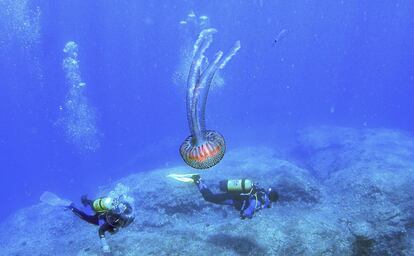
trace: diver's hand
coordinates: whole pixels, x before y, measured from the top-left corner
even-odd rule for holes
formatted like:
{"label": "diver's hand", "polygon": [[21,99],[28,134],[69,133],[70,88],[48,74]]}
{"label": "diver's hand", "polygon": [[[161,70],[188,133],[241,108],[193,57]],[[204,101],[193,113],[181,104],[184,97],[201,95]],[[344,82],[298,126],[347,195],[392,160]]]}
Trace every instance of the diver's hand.
{"label": "diver's hand", "polygon": [[104,253],[105,254],[109,254],[111,252],[110,249],[110,248],[104,236],[102,239],[101,237],[101,241],[102,249]]}
{"label": "diver's hand", "polygon": [[69,210],[73,212],[73,211],[75,208],[75,204],[73,203],[69,204],[71,205],[65,206],[63,207],[64,211],[68,211]]}

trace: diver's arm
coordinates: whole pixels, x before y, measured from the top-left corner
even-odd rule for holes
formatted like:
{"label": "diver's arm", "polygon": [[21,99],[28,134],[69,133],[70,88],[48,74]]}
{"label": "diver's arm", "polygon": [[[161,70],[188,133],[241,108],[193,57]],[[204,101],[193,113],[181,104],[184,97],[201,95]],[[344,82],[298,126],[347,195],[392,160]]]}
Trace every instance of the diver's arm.
{"label": "diver's arm", "polygon": [[83,220],[84,220],[89,223],[96,225],[99,225],[99,220],[98,215],[89,215],[75,207],[74,204],[71,204],[71,205],[66,208],[70,210],[73,212],[73,213]]}
{"label": "diver's arm", "polygon": [[242,219],[249,218],[247,219],[252,219],[252,217],[253,217],[256,205],[256,200],[254,199],[249,199],[248,204],[249,204],[247,208],[241,210],[240,215],[240,216]]}

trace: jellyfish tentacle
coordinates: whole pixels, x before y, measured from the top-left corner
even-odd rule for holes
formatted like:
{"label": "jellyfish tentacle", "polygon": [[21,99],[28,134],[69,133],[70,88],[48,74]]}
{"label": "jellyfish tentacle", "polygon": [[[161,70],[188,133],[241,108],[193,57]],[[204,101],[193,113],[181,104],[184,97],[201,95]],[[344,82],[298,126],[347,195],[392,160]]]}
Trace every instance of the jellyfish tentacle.
{"label": "jellyfish tentacle", "polygon": [[201,133],[205,134],[206,129],[205,120],[205,111],[208,93],[213,79],[215,74],[218,69],[223,69],[227,63],[237,52],[241,48],[240,41],[236,41],[233,47],[229,50],[227,54],[223,56],[223,52],[219,51],[216,55],[216,57],[213,63],[211,63],[203,73],[200,79],[200,97],[196,102],[198,121]]}
{"label": "jellyfish tentacle", "polygon": [[201,131],[199,123],[199,119],[197,109],[197,103],[199,98],[200,90],[201,66],[203,62],[206,58],[204,54],[210,45],[213,39],[212,35],[218,31],[214,29],[207,29],[202,31],[194,46],[193,55],[193,60],[191,65],[188,79],[187,90],[187,116],[191,133],[196,141],[202,141],[204,136]]}
{"label": "jellyfish tentacle", "polygon": [[193,60],[191,64],[189,74],[187,86],[188,86],[188,95],[192,97],[194,90],[199,79],[201,74],[201,66],[205,58],[204,54],[212,42],[213,38],[212,35],[218,31],[214,29],[208,29],[202,31],[199,36],[194,46],[193,53]]}
{"label": "jellyfish tentacle", "polygon": [[223,57],[221,63],[220,61],[219,69],[223,69],[225,66],[240,49],[241,48],[241,44],[240,41],[236,41],[234,45],[227,54]]}
{"label": "jellyfish tentacle", "polygon": [[198,127],[196,108],[197,100],[197,88],[200,84],[201,70],[201,66],[206,57],[205,57],[204,53],[208,48],[213,40],[213,34],[218,31],[214,29],[206,29],[201,32],[199,37],[194,45],[193,54],[193,60],[191,64],[190,71],[188,75],[187,86],[187,117],[191,133],[196,140],[200,138],[201,133]]}
{"label": "jellyfish tentacle", "polygon": [[211,63],[203,73],[200,79],[199,88],[198,86],[199,92],[199,97],[196,101],[197,124],[198,124],[200,132],[204,140],[204,135],[206,131],[205,118],[205,111],[208,93],[213,79],[216,72],[218,70],[220,61],[224,53],[220,51],[216,53],[215,60]]}

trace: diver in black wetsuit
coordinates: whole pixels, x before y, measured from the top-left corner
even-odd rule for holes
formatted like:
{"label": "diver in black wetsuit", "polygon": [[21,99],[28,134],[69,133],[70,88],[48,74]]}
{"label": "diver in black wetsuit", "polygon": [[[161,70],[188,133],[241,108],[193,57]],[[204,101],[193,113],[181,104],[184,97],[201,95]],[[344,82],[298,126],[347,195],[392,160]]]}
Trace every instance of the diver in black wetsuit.
{"label": "diver in black wetsuit", "polygon": [[214,194],[207,186],[200,177],[200,175],[193,175],[192,178],[197,186],[203,197],[206,201],[222,205],[230,205],[240,212],[240,219],[251,219],[254,215],[254,213],[262,209],[271,207],[272,202],[276,202],[279,198],[279,196],[275,189],[271,188],[267,190],[261,188],[254,184],[249,180],[245,179],[239,180],[227,180],[220,182],[220,189],[227,192],[224,193]]}
{"label": "diver in black wetsuit", "polygon": [[71,210],[74,214],[78,216],[82,219],[91,224],[99,226],[99,231],[98,231],[104,253],[110,253],[110,248],[105,238],[105,232],[108,232],[112,234],[116,233],[121,228],[127,227],[129,225],[134,221],[134,218],[132,208],[130,204],[124,201],[118,199],[114,199],[109,197],[99,198],[93,201],[88,199],[85,195],[81,199],[82,204],[86,207],[88,207],[93,210],[94,214],[90,215],[82,211],[75,207],[73,203],[69,206],[67,208]]}

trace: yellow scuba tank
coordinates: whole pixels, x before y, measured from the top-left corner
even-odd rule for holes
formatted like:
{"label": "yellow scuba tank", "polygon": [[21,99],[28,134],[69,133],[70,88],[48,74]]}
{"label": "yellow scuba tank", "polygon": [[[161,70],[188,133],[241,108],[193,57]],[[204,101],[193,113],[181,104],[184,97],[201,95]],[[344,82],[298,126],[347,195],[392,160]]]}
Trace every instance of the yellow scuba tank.
{"label": "yellow scuba tank", "polygon": [[252,181],[248,179],[235,179],[233,180],[226,180],[220,181],[220,185],[219,183],[220,189],[221,191],[233,193],[247,193],[251,192],[252,189],[254,184],[253,181]]}
{"label": "yellow scuba tank", "polygon": [[94,201],[93,204],[93,208],[96,212],[100,213],[108,211],[112,209],[113,207],[113,199],[109,197],[102,197],[104,198],[99,198]]}

